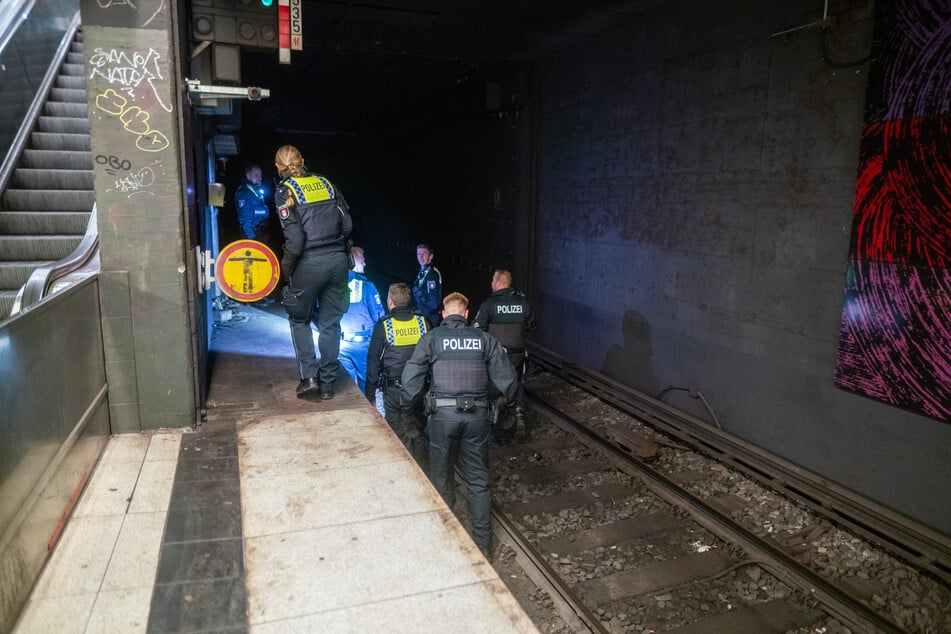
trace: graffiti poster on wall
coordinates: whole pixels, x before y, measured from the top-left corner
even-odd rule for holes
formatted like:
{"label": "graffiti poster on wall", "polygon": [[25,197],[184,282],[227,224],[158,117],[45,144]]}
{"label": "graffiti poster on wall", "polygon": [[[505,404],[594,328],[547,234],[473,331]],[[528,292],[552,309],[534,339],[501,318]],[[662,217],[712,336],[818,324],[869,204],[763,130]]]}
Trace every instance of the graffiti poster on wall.
{"label": "graffiti poster on wall", "polygon": [[951,6],[942,0],[884,1],[876,3],[876,28],[864,125],[835,382],[839,387],[951,423]]}

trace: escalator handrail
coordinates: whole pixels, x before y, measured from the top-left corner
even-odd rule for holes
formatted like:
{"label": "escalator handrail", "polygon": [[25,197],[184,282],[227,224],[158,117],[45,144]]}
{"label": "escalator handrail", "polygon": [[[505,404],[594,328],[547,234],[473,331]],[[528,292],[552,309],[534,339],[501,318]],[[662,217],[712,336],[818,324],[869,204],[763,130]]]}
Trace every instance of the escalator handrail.
{"label": "escalator handrail", "polygon": [[66,57],[76,33],[80,26],[80,13],[77,11],[65,33],[62,40],[25,116],[0,168],[0,192],[5,191],[22,152],[24,150],[57,76],[63,61]]}
{"label": "escalator handrail", "polygon": [[46,297],[54,282],[84,267],[97,254],[99,247],[99,241],[96,204],[91,212],[86,231],[79,245],[66,257],[50,265],[37,268],[30,276],[26,284],[22,287],[15,300],[11,313],[13,315],[25,311]]}
{"label": "escalator handrail", "polygon": [[36,0],[10,0],[0,7],[0,52],[1,54],[19,27],[19,24],[26,19],[36,2]]}

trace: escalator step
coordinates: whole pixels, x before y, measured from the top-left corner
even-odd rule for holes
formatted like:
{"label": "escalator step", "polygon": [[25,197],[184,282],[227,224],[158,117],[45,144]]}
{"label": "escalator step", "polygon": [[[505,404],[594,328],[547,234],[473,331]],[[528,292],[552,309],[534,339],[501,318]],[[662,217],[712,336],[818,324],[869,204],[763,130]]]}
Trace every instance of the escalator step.
{"label": "escalator step", "polygon": [[47,116],[62,117],[68,117],[87,118],[87,107],[86,103],[51,102],[47,101],[44,105],[43,110],[43,114]]}
{"label": "escalator step", "polygon": [[61,75],[74,76],[79,76],[86,77],[85,66],[82,64],[77,64],[65,63],[61,66],[60,73]]}
{"label": "escalator step", "polygon": [[86,80],[85,76],[74,76],[61,74],[57,76],[54,86],[59,88],[76,89],[86,89]]}
{"label": "escalator step", "polygon": [[22,153],[18,166],[28,169],[53,169],[76,170],[93,170],[93,162],[92,153],[87,151],[66,151],[50,150],[28,149]]}
{"label": "escalator step", "polygon": [[9,187],[15,189],[44,190],[94,190],[94,179],[92,170],[54,170],[17,168],[12,175]]}
{"label": "escalator step", "polygon": [[64,133],[89,134],[89,119],[70,117],[50,117],[42,116],[38,118],[35,130],[41,132]]}
{"label": "escalator step", "polygon": [[18,211],[0,212],[0,234],[9,235],[72,234],[79,235],[84,234],[89,221],[90,212],[40,211],[36,212]]}
{"label": "escalator step", "polygon": [[[90,145],[86,82],[86,70],[81,33],[77,33],[30,136],[30,147],[22,152],[5,191],[0,196],[0,250],[0,320],[7,318],[18,290],[38,266],[52,263],[69,255],[80,243],[87,226],[95,199]],[[46,70],[37,69],[37,77]]]}
{"label": "escalator step", "polygon": [[54,87],[50,89],[50,93],[48,99],[49,101],[58,102],[86,103],[86,89],[81,89],[59,88]]}
{"label": "escalator step", "polygon": [[7,261],[59,260],[70,254],[81,242],[82,236],[66,235],[0,236],[0,259]]}
{"label": "escalator step", "polygon": [[18,262],[0,261],[0,289],[7,290],[17,290],[25,284],[32,273],[38,267],[51,264],[55,261],[49,261],[36,260],[27,262]]}
{"label": "escalator step", "polygon": [[31,136],[31,148],[35,149],[50,150],[72,150],[87,151],[91,150],[89,134],[71,134],[53,133],[33,132]]}
{"label": "escalator step", "polygon": [[47,210],[64,211],[90,211],[95,201],[95,192],[90,190],[21,190],[7,189],[2,195],[2,209],[12,211],[43,211]]}
{"label": "escalator step", "polygon": [[0,290],[0,321],[10,316],[17,291],[4,291]]}

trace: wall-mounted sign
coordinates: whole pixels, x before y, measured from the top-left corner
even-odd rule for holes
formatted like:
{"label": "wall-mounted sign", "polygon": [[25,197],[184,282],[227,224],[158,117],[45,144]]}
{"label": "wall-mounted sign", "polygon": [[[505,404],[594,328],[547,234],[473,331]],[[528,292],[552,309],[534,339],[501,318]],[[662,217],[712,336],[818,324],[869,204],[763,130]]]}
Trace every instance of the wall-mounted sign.
{"label": "wall-mounted sign", "polygon": [[226,295],[240,302],[253,302],[264,298],[276,287],[279,280],[280,266],[274,253],[263,243],[251,240],[239,240],[228,245],[221,250],[215,261],[215,278],[221,289]]}
{"label": "wall-mounted sign", "polygon": [[291,47],[290,1],[291,0],[279,0],[278,9],[278,28],[279,50],[279,64],[291,64],[291,59],[290,55]]}
{"label": "wall-mounted sign", "polygon": [[303,51],[303,39],[301,4],[301,0],[290,0],[289,9],[290,7],[290,18],[291,50]]}

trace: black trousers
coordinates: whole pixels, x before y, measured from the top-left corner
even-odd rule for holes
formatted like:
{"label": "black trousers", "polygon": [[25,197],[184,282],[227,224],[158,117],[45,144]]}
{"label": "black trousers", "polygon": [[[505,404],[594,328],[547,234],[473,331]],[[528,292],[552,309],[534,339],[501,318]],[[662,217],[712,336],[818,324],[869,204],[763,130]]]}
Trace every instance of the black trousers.
{"label": "black trousers", "polygon": [[[340,343],[340,320],[349,306],[348,263],[346,253],[341,252],[305,253],[298,262],[290,283],[284,290],[284,301],[299,367],[300,379],[317,378],[322,388],[332,388],[336,380],[340,365],[338,358]],[[320,360],[318,365],[310,324],[315,308],[315,302],[319,302],[317,321],[319,332],[318,344]]]}
{"label": "black trousers", "polygon": [[385,418],[390,426],[418,464],[425,469],[428,465],[428,450],[426,440],[421,430],[415,429],[407,429],[401,420],[400,415],[399,388],[394,386],[383,389],[383,395]]}
{"label": "black trousers", "polygon": [[489,440],[489,427],[486,408],[476,408],[470,412],[458,412],[452,407],[439,407],[430,418],[429,425],[431,476],[434,485],[449,507],[453,508],[455,501],[455,468],[458,464],[468,495],[472,517],[471,533],[474,541],[484,553],[489,554],[491,545],[491,506],[488,446]]}

